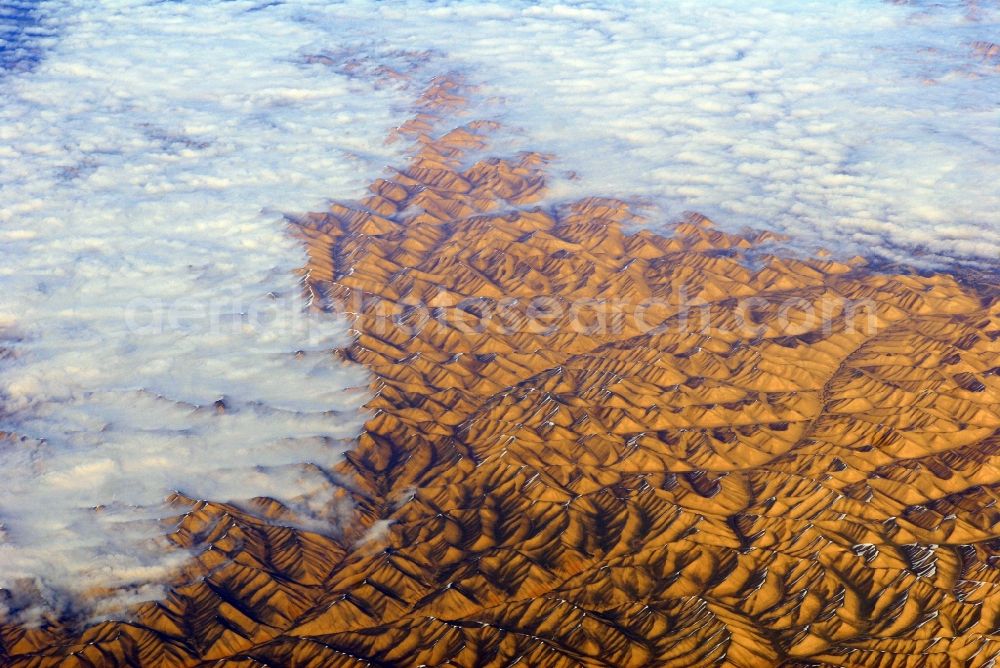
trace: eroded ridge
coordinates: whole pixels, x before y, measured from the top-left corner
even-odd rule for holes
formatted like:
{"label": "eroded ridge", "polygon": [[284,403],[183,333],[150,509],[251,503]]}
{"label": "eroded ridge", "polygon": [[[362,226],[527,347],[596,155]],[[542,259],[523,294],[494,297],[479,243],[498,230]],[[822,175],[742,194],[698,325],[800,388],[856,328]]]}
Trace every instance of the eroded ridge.
{"label": "eroded ridge", "polygon": [[304,276],[315,306],[350,313],[358,338],[342,355],[372,371],[372,417],[336,475],[353,503],[354,519],[340,540],[261,522],[233,508],[201,503],[179,520],[178,539],[208,544],[188,583],[163,603],[144,605],[134,624],[103,624],[76,637],[51,630],[6,629],[6,661],[16,665],[141,663],[218,665],[687,666],[728,665],[989,666],[1000,653],[1000,530],[1000,304],[995,286],[971,287],[951,275],[877,274],[859,263],[768,255],[769,234],[727,234],[693,213],[666,233],[628,232],[637,214],[624,202],[596,197],[554,208],[536,206],[545,192],[545,155],[479,159],[496,124],[477,121],[442,133],[442,119],[464,104],[462,83],[446,77],[434,82],[398,136],[414,143],[412,162],[371,185],[368,197],[296,221],[310,258]]}

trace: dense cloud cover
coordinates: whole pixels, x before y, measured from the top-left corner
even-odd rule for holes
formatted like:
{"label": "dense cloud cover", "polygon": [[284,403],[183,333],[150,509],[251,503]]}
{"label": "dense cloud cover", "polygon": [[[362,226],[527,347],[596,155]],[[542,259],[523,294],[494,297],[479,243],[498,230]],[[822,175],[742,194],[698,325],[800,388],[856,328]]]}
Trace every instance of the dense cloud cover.
{"label": "dense cloud cover", "polygon": [[[323,207],[324,197],[352,195],[390,159],[383,143],[394,98],[323,68],[303,65],[300,51],[324,36],[294,20],[292,9],[254,12],[248,3],[82,7],[61,9],[62,38],[31,71],[0,79],[0,238],[4,260],[0,269],[0,346],[6,353],[0,373],[0,429],[17,435],[0,443],[0,587],[22,591],[42,579],[53,601],[61,588],[76,591],[154,582],[183,557],[150,539],[162,530],[155,522],[170,491],[225,502],[268,494],[315,516],[329,499],[332,485],[314,466],[334,464],[361,427],[366,373],[340,364],[323,352],[348,341],[345,320],[308,314],[295,270],[304,264],[303,250],[287,235],[281,212]],[[157,591],[141,588],[122,597],[149,597]]]}
{"label": "dense cloud cover", "polygon": [[172,491],[224,501],[270,494],[315,515],[329,497],[331,482],[302,463],[331,464],[361,427],[363,372],[334,363],[324,352],[347,339],[346,323],[306,314],[294,271],[304,253],[285,233],[280,213],[320,207],[324,198],[351,198],[405,146],[382,144],[384,134],[406,116],[404,92],[337,65],[354,58],[407,60],[396,50],[433,53],[431,68],[460,70],[482,85],[482,103],[506,122],[510,144],[553,152],[565,177],[556,181],[553,200],[594,193],[644,197],[669,215],[695,208],[727,227],[763,226],[791,233],[805,247],[826,245],[839,254],[878,253],[900,260],[942,265],[957,260],[994,264],[1000,248],[1000,71],[975,45],[997,35],[997,9],[965,3],[799,2],[728,2],[530,3],[125,2],[109,6],[82,0],[22,7],[2,20],[6,75],[0,78],[0,349],[0,428],[18,435],[0,445],[0,589],[45,581],[52,593],[136,584],[124,597],[157,596],[153,583],[182,558],[154,542],[161,500]]}
{"label": "dense cloud cover", "polygon": [[806,248],[821,245],[843,254],[878,252],[898,260],[941,265],[956,257],[974,257],[993,263],[1000,253],[1000,192],[995,182],[1000,169],[1000,59],[986,54],[983,45],[1000,40],[1000,7],[994,2],[769,1],[750,4],[733,0],[641,1],[622,3],[443,3],[382,6],[379,11],[388,40],[444,48],[455,60],[476,65],[474,79],[489,82],[489,92],[506,100],[508,124],[522,128],[527,144],[556,153],[562,166],[583,178],[563,184],[563,195],[604,193],[648,197],[672,213],[694,208],[732,230],[748,224],[795,234]]}

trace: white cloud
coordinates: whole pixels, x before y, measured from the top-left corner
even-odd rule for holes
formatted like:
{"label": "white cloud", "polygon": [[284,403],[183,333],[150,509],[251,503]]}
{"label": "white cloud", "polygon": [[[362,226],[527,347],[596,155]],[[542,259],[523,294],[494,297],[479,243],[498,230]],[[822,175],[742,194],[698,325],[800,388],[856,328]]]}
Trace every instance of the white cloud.
{"label": "white cloud", "polygon": [[[836,2],[774,0],[751,5],[733,0],[642,0],[619,3],[436,3],[433,9],[416,0],[379,11],[384,18],[369,25],[386,40],[421,48],[438,47],[472,70],[471,80],[488,82],[486,94],[505,99],[506,123],[521,129],[521,144],[550,151],[582,179],[556,187],[560,195],[610,194],[659,197],[674,212],[695,208],[731,228],[753,225],[793,233],[805,246],[825,245],[844,254],[879,252],[904,261],[945,264],[962,255],[990,264],[1000,255],[1000,191],[994,183],[1000,170],[1000,71],[972,51],[974,41],[995,41],[1000,15],[993,3],[976,7],[960,0],[898,4],[868,0]],[[345,10],[329,9],[325,19],[333,26]]]}
{"label": "white cloud", "polygon": [[[133,4],[118,9],[83,2],[43,6],[62,30],[60,38],[29,73],[12,72],[1,81],[0,230],[5,258],[0,270],[0,347],[11,352],[0,368],[0,428],[23,437],[0,442],[0,526],[0,587],[13,591],[20,615],[76,602],[73,595],[107,586],[119,591],[111,600],[87,600],[84,612],[113,615],[127,601],[161,594],[155,583],[185,558],[157,541],[163,499],[174,489],[196,498],[233,502],[264,494],[296,506],[313,528],[336,532],[337,510],[324,507],[334,490],[315,466],[334,465],[362,425],[366,372],[334,361],[325,351],[348,341],[346,322],[307,313],[293,269],[305,263],[302,248],[286,235],[280,212],[321,208],[326,197],[353,197],[395,157],[381,142],[402,113],[403,93],[348,80],[328,67],[302,64],[302,52],[333,46],[325,33],[297,20],[294,6],[249,13],[251,3]],[[24,608],[38,601],[25,593],[33,588],[47,601],[38,610]]]}

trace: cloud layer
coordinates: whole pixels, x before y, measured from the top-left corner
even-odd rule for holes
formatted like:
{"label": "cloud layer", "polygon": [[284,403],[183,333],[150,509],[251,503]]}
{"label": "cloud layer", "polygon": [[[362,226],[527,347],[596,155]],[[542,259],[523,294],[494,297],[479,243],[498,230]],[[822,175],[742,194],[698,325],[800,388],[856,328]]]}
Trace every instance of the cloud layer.
{"label": "cloud layer", "polygon": [[[157,595],[149,586],[184,558],[156,542],[163,499],[174,490],[196,498],[231,502],[267,494],[299,508],[305,518],[326,515],[332,485],[316,467],[334,464],[362,425],[364,371],[335,362],[326,351],[347,341],[347,324],[339,318],[307,315],[294,269],[304,264],[303,250],[286,234],[281,212],[322,207],[325,196],[351,196],[391,158],[381,141],[393,124],[394,91],[377,91],[327,68],[304,65],[301,52],[326,46],[325,35],[296,20],[294,8],[258,10],[250,2],[103,6],[82,2],[57,8],[63,35],[30,72],[11,71],[0,82],[0,242],[5,260],[0,268],[0,394],[0,430],[13,434],[0,442],[0,588],[15,591],[14,608],[41,594],[45,605],[60,605],[64,594],[111,586],[125,599]],[[93,601],[96,613],[115,609],[122,601]]]}
{"label": "cloud layer", "polygon": [[[561,184],[563,196],[601,193],[649,197],[672,213],[693,208],[732,228],[751,225],[791,232],[808,246],[822,245],[842,254],[878,252],[899,260],[942,265],[965,256],[993,264],[1000,253],[1000,191],[994,183],[1000,164],[1000,62],[977,52],[975,44],[999,40],[1000,10],[995,3],[961,1],[894,3],[866,0],[833,3],[778,0],[752,4],[727,0],[661,2],[643,0],[620,3],[395,3],[377,7],[377,31],[389,41],[415,47],[435,46],[475,70],[470,79],[489,82],[488,92],[504,101],[507,124],[520,128],[525,145],[553,152],[581,178]],[[337,8],[314,18],[318,23],[355,22],[372,8]]]}

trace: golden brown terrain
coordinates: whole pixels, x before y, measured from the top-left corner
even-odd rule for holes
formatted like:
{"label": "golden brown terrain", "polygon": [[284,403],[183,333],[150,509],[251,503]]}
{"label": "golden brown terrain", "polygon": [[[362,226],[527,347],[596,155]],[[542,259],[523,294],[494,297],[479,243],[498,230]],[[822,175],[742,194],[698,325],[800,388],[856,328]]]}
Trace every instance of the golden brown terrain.
{"label": "golden brown terrain", "polygon": [[546,192],[545,156],[528,153],[505,159],[481,158],[496,124],[443,125],[464,103],[462,84],[446,77],[433,82],[398,135],[414,144],[411,163],[372,184],[366,198],[300,219],[295,227],[310,254],[305,280],[317,307],[348,312],[358,338],[341,356],[371,369],[373,396],[366,428],[336,474],[356,509],[348,531],[336,539],[281,525],[284,509],[260,499],[255,514],[226,505],[178,499],[177,544],[206,547],[165,601],[143,605],[131,623],[107,622],[84,629],[4,627],[0,655],[6,665],[429,666],[990,666],[1000,649],[1000,290],[945,274],[887,273],[826,258],[794,259],[767,253],[770,234],[725,234],[694,214],[663,234],[632,230],[637,217],[626,202],[593,198],[554,208],[534,206]]}

